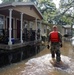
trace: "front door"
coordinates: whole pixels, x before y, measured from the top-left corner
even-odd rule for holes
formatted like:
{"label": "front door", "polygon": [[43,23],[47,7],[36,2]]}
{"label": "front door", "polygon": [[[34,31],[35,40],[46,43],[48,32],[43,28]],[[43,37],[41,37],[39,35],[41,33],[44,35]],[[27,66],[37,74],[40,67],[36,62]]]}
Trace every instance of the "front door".
{"label": "front door", "polygon": [[17,20],[17,38],[20,39],[20,20]]}

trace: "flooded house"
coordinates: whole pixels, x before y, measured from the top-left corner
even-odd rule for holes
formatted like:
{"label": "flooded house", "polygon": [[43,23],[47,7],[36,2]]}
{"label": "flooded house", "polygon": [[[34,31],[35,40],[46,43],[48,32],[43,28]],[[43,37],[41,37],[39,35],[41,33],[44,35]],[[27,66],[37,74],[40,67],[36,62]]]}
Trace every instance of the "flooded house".
{"label": "flooded house", "polygon": [[62,31],[64,38],[65,41],[70,41],[70,40],[72,36],[72,30],[71,25],[66,25],[62,26]]}
{"label": "flooded house", "polygon": [[70,37],[71,33],[71,25],[64,25],[66,26],[62,26],[63,32],[64,34],[68,34]]}
{"label": "flooded house", "polygon": [[4,3],[0,4],[0,59],[1,63],[0,61],[0,66],[3,65],[11,63],[14,63],[22,60],[33,55],[38,53],[39,44],[41,40],[40,29],[39,25],[41,25],[41,22],[43,18],[42,15],[35,5],[33,3],[21,2],[14,2],[10,3]]}

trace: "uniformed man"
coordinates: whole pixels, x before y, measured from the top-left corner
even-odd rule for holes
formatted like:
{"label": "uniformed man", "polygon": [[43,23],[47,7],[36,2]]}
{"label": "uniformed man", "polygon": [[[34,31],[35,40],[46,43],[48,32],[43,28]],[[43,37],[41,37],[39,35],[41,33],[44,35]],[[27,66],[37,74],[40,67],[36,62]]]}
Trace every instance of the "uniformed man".
{"label": "uniformed man", "polygon": [[[62,36],[58,30],[57,31],[57,26],[55,24],[53,27],[53,31],[50,32],[48,38],[48,44],[49,44],[50,41],[51,45],[51,49],[50,48],[51,52],[52,59],[54,59],[55,58],[55,54],[56,54],[56,61],[59,62],[61,61],[60,53],[61,55],[60,51],[60,47],[62,47]],[[50,45],[49,45],[48,45],[47,44],[48,50]]]}

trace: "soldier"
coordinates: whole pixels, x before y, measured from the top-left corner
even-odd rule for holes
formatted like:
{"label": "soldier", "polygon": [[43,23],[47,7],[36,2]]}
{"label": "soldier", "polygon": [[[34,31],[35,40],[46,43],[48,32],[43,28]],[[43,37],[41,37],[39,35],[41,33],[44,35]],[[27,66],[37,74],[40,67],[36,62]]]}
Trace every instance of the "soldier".
{"label": "soldier", "polygon": [[55,24],[53,27],[53,31],[50,32],[48,38],[48,45],[47,46],[49,50],[50,44],[49,46],[49,42],[51,42],[51,50],[50,48],[51,52],[52,58],[53,60],[55,58],[55,54],[56,54],[56,61],[59,62],[61,61],[60,52],[60,47],[62,47],[62,36],[58,30],[57,31],[57,26]]}

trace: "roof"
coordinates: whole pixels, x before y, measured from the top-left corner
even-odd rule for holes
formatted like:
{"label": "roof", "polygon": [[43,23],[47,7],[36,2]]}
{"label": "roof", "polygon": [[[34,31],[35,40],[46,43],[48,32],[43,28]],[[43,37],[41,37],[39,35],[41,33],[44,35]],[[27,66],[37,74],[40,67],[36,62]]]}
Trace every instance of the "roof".
{"label": "roof", "polygon": [[71,28],[71,25],[64,25],[61,27],[66,28]]}
{"label": "roof", "polygon": [[38,15],[39,13],[43,20],[43,17],[41,13],[35,5],[34,3],[30,2],[10,2],[8,3],[4,3],[0,4],[0,9],[5,7],[9,7],[12,6],[10,7],[22,6],[34,6],[34,7],[38,13]]}

